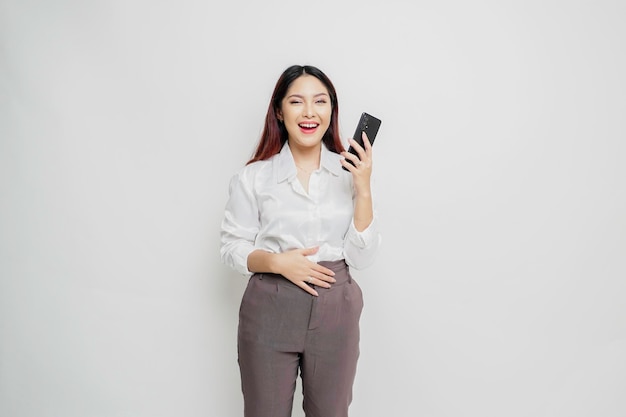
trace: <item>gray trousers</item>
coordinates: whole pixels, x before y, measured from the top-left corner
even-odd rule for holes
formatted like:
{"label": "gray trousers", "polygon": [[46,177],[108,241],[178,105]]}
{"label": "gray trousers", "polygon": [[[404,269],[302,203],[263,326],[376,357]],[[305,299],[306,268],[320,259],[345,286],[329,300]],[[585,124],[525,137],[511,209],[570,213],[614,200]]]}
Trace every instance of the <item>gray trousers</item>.
{"label": "gray trousers", "polygon": [[303,396],[303,408],[307,417],[347,417],[352,397],[352,389],[359,353],[359,320],[363,306],[361,289],[351,277],[347,266],[343,260],[319,263],[335,271],[336,282],[329,289],[315,287],[320,297],[312,296],[280,275],[270,274],[255,274],[251,277],[242,299],[239,317],[238,340],[238,358],[241,375],[245,417],[290,417],[298,370],[302,378]]}

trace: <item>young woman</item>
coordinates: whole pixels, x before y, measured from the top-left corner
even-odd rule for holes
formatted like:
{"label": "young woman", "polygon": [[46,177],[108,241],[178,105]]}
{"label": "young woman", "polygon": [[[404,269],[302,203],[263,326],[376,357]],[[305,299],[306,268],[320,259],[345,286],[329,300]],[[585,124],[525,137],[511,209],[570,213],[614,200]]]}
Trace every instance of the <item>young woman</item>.
{"label": "young woman", "polygon": [[273,92],[260,141],[253,157],[231,180],[221,235],[221,257],[223,262],[250,278],[241,302],[238,333],[238,355],[246,417],[286,417],[291,415],[298,370],[302,378],[303,406],[307,417],[347,417],[359,353],[359,320],[363,304],[361,290],[350,275],[350,268],[360,269],[371,265],[380,243],[371,196],[372,148],[364,133],[364,148],[351,139],[349,143],[357,149],[358,156],[344,151],[338,132],[338,104],[335,88],[325,74],[315,67],[294,65],[286,69],[280,77]]}

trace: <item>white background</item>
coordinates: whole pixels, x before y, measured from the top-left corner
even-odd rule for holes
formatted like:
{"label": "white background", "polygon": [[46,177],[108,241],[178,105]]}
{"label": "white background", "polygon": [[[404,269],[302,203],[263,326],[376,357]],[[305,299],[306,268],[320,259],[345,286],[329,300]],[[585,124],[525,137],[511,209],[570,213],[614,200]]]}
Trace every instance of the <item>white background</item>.
{"label": "white background", "polygon": [[[354,273],[365,292],[361,354],[352,411],[354,417],[407,416],[438,417],[623,417],[626,413],[626,322],[626,7],[624,1],[286,1],[231,2],[136,0],[82,1],[0,0],[0,416],[13,417],[240,416],[242,408],[236,353],[237,310],[246,280],[219,262],[219,228],[230,176],[247,161],[259,136],[269,97],[279,74],[290,64],[313,64],[329,74],[339,93],[342,136],[350,135],[362,110],[384,119],[375,148],[375,188],[385,242],[374,267]],[[302,416],[297,394],[294,416]]]}

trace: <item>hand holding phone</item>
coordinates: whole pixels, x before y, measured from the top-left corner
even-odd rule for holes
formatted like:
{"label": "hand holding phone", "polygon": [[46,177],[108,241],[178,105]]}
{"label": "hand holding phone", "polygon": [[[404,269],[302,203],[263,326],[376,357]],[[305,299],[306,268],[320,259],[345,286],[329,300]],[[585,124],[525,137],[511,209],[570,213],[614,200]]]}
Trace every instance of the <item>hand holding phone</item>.
{"label": "hand holding phone", "polygon": [[[353,138],[358,144],[364,148],[364,144],[362,136],[362,133],[365,132],[369,140],[371,146],[373,146],[376,136],[381,124],[381,120],[363,111],[360,118],[354,134]],[[351,145],[347,151],[358,157],[358,152]],[[354,166],[354,163],[350,160],[346,158],[346,161]],[[348,171],[348,168],[342,167],[344,170]]]}

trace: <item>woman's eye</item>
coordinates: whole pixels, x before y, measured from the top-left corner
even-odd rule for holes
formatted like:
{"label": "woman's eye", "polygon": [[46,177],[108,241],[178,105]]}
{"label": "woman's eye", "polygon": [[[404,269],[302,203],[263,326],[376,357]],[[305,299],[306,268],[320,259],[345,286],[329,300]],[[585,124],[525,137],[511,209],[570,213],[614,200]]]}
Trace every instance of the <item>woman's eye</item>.
{"label": "woman's eye", "polygon": [[320,100],[319,100],[315,103],[322,104],[326,104],[327,102],[326,100],[322,99]]}
{"label": "woman's eye", "polygon": [[291,103],[289,104],[299,104],[303,102],[297,100],[293,100],[289,102]]}

